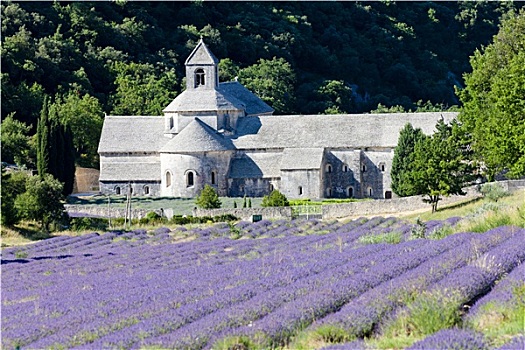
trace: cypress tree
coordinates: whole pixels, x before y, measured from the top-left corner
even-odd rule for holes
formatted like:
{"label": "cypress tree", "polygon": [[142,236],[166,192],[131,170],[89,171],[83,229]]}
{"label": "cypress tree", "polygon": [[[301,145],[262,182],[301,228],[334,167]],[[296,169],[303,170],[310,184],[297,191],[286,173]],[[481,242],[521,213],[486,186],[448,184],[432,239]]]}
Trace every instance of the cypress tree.
{"label": "cypress tree", "polygon": [[49,173],[49,131],[50,127],[49,122],[48,107],[48,100],[47,95],[44,99],[43,105],[38,122],[37,127],[37,168],[39,176],[43,177],[45,173]]}

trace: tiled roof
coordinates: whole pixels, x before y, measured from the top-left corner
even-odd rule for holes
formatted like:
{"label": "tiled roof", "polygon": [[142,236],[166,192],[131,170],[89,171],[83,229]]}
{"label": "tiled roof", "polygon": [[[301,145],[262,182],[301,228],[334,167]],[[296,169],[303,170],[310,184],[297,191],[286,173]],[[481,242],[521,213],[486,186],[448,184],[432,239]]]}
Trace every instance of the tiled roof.
{"label": "tiled roof", "polygon": [[256,95],[250,91],[240,83],[236,81],[230,82],[219,83],[219,90],[225,94],[236,97],[243,102],[246,107],[246,116],[269,114],[273,113],[275,111],[273,109]]}
{"label": "tiled roof", "polygon": [[106,116],[103,125],[98,151],[100,153],[138,152],[158,152],[161,147],[169,140],[163,136],[164,130],[164,118],[157,116]]}
{"label": "tiled roof", "polygon": [[261,152],[259,153],[253,153],[245,154],[241,157],[232,159],[230,166],[230,171],[229,178],[275,178],[280,177],[281,152]]}
{"label": "tiled roof", "polygon": [[153,162],[101,162],[99,181],[160,181],[161,171],[160,158],[159,161]]}
{"label": "tiled roof", "polygon": [[280,165],[281,170],[320,169],[322,164],[323,156],[324,152],[324,148],[287,148],[282,152],[281,167]]}
{"label": "tiled roof", "polygon": [[246,110],[246,105],[237,98],[232,96],[227,93],[213,89],[201,89],[197,88],[197,89],[186,90],[176,97],[162,112],[183,112],[206,111],[237,110]]}
{"label": "tiled roof", "polygon": [[178,134],[163,147],[160,150],[161,153],[188,153],[201,152],[218,151],[233,150],[234,148],[230,140],[225,138],[199,119],[195,118]]}
{"label": "tiled roof", "polygon": [[396,147],[399,133],[406,123],[411,123],[414,127],[422,129],[424,133],[430,134],[434,131],[436,122],[441,117],[448,121],[454,118],[458,113],[446,112],[437,112],[433,113],[408,113],[374,114],[332,115],[304,115],[249,117],[239,118],[237,128],[237,136],[231,137],[236,149],[279,148],[341,148]]}

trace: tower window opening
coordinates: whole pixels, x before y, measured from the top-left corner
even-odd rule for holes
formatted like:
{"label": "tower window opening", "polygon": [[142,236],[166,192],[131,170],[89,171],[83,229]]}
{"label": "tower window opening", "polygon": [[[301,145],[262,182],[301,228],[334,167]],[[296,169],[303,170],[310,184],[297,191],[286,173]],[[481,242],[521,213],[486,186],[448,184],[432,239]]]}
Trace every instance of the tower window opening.
{"label": "tower window opening", "polygon": [[353,189],[352,187],[348,187],[347,190],[347,194],[348,198],[352,198],[353,196]]}
{"label": "tower window opening", "polygon": [[301,195],[303,194],[303,190],[302,186],[299,186],[298,189],[298,194]]}
{"label": "tower window opening", "polygon": [[115,187],[115,193],[116,195],[120,195],[121,194],[121,190],[119,186]]}
{"label": "tower window opening", "polygon": [[327,164],[326,168],[326,172],[329,173],[333,172],[332,171],[332,166],[329,164]]}
{"label": "tower window opening", "polygon": [[368,193],[369,197],[372,197],[373,195],[373,190],[370,186],[368,189]]}
{"label": "tower window opening", "polygon": [[186,181],[187,187],[191,187],[194,186],[194,173],[190,171],[190,172],[187,173],[187,176]]}
{"label": "tower window opening", "polygon": [[348,165],[344,164],[346,165],[343,165],[343,172],[348,172],[349,168],[348,169]]}
{"label": "tower window opening", "polygon": [[204,86],[205,84],[205,73],[203,69],[202,68],[198,68],[200,69],[195,70],[195,87]]}
{"label": "tower window opening", "polygon": [[363,173],[366,172],[366,166],[364,163],[362,166],[362,171]]}
{"label": "tower window opening", "polygon": [[165,177],[166,187],[170,187],[171,185],[171,172],[167,171],[169,172],[166,172]]}
{"label": "tower window opening", "polygon": [[148,195],[150,193],[149,186],[144,186],[143,190],[145,195]]}
{"label": "tower window opening", "polygon": [[385,164],[384,163],[380,163],[379,165],[381,172],[384,172],[385,170]]}
{"label": "tower window opening", "polygon": [[216,175],[215,171],[212,171],[211,174],[211,184],[215,185],[216,183]]}

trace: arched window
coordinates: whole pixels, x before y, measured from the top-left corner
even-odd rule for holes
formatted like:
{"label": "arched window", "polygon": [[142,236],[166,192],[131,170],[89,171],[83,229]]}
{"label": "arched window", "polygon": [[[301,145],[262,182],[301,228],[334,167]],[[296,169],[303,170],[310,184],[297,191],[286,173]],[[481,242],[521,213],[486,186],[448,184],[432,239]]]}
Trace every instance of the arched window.
{"label": "arched window", "polygon": [[343,172],[348,172],[349,170],[348,165],[344,164],[342,168]]}
{"label": "arched window", "polygon": [[301,195],[303,194],[303,190],[302,186],[299,186],[298,189],[298,194]]}
{"label": "arched window", "polygon": [[121,190],[119,186],[116,186],[115,189],[115,193],[116,195],[120,195],[121,194]]}
{"label": "arched window", "polygon": [[150,190],[149,186],[145,185],[147,186],[144,186],[143,191],[145,195],[149,195],[150,191]]}
{"label": "arched window", "polygon": [[211,174],[211,184],[215,185],[216,183],[216,175],[215,171],[212,171]]}
{"label": "arched window", "polygon": [[205,73],[203,69],[201,68],[195,70],[195,87],[204,86],[205,84]]}
{"label": "arched window", "polygon": [[270,184],[269,186],[269,190],[271,193],[274,189],[274,188],[273,184]]}
{"label": "arched window", "polygon": [[331,173],[332,172],[332,168],[331,164],[327,164],[326,167],[326,171],[327,173]]}
{"label": "arched window", "polygon": [[363,173],[366,172],[366,165],[364,164],[362,164],[361,170]]}
{"label": "arched window", "polygon": [[379,168],[381,172],[384,172],[385,170],[385,163],[379,163]]}
{"label": "arched window", "polygon": [[373,196],[373,191],[372,187],[368,187],[368,196],[371,197]]}
{"label": "arched window", "polygon": [[186,176],[186,181],[187,187],[191,187],[194,186],[194,173],[191,171],[189,171]]}
{"label": "arched window", "polygon": [[348,198],[352,198],[353,196],[353,187],[348,187],[347,190],[347,194]]}
{"label": "arched window", "polygon": [[165,175],[166,185],[166,187],[170,187],[171,185],[172,175],[171,177],[171,172],[167,171]]}

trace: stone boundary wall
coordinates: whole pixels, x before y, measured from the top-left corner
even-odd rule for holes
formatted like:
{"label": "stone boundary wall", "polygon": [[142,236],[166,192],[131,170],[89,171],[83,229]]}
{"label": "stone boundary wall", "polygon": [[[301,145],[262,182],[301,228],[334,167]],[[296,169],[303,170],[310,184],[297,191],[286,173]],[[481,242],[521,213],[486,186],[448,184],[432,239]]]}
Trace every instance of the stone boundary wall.
{"label": "stone boundary wall", "polygon": [[[85,214],[89,216],[107,218],[124,218],[126,213],[125,208],[112,208],[110,207],[108,212],[108,208],[101,205],[69,205],[65,205],[66,212],[73,215],[76,213]],[[132,219],[139,219],[145,217],[149,212],[154,211],[161,216],[161,209],[156,210],[136,209],[131,208]]]}
{"label": "stone boundary wall", "polygon": [[193,216],[197,217],[204,216],[208,216],[212,217],[220,215],[230,214],[244,221],[252,221],[253,215],[261,215],[263,219],[292,219],[292,207],[261,207],[259,208],[216,209],[195,209],[193,212]]}
{"label": "stone boundary wall", "polygon": [[[354,217],[374,215],[393,214],[400,212],[413,211],[427,208],[430,209],[430,205],[423,202],[424,196],[412,196],[407,197],[388,199],[381,199],[377,200],[347,203],[343,203],[331,205],[323,205],[323,219],[334,219],[346,217]],[[481,195],[477,190],[477,186],[472,186],[464,189],[468,193],[464,196],[455,195],[446,197],[439,201],[438,207],[445,205],[481,197]]]}
{"label": "stone boundary wall", "polygon": [[[323,219],[334,219],[346,217],[354,217],[374,215],[394,214],[400,212],[409,211],[413,211],[421,209],[430,209],[430,205],[422,201],[423,196],[413,196],[400,198],[372,200],[359,202],[332,204],[322,206],[322,215]],[[230,214],[244,221],[252,221],[253,215],[261,215],[263,219],[292,219],[292,207],[267,207],[265,208],[252,208],[212,209],[208,210],[200,209],[193,210],[193,216],[212,216]],[[80,213],[100,217],[108,217],[108,208],[101,205],[65,205],[67,213]],[[447,205],[481,197],[481,195],[478,190],[479,185],[464,188],[468,195],[462,196],[455,195],[443,198],[438,204],[438,208]],[[174,214],[173,208],[164,208],[163,210],[159,209],[154,210],[136,209],[132,209],[132,218],[144,218],[148,212],[154,211],[158,214],[171,219]],[[525,189],[525,179],[520,180],[510,180],[494,182],[501,186],[506,190],[511,192],[516,190]],[[125,208],[109,208],[109,217],[116,218],[125,216]]]}

